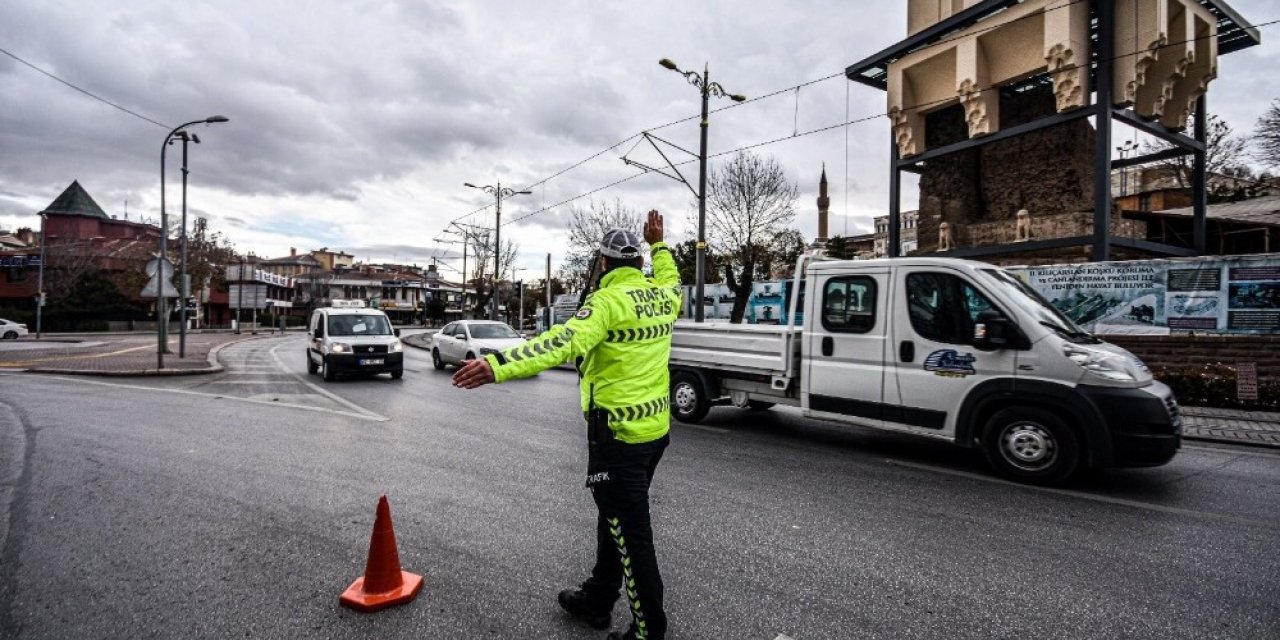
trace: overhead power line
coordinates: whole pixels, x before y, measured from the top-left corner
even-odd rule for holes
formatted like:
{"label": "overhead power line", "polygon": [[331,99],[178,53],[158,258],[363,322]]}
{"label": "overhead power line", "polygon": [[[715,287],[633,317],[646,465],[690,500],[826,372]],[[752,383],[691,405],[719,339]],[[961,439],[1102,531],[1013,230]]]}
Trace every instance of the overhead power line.
{"label": "overhead power line", "polygon": [[61,78],[56,75],[37,66],[1,47],[0,52],[22,64],[72,89],[121,111],[167,130],[171,127],[106,99]]}
{"label": "overhead power line", "polygon": [[[881,112],[834,124],[755,143],[708,155],[710,159],[808,136],[855,124],[867,122],[889,116],[888,112]],[[516,217],[502,223],[504,225],[516,223],[533,216],[642,176],[650,172],[644,171],[562,201]],[[953,96],[904,107],[902,111],[911,111],[929,108],[951,102],[957,96]],[[1093,66],[1092,61],[1043,72],[1045,74],[1076,70]],[[1205,35],[1167,43],[1159,48],[1166,48],[1217,36]],[[1107,61],[1113,61],[1145,53],[1145,49],[1127,52],[1113,56]],[[974,95],[1004,88],[1004,86],[994,85],[969,91],[966,95]],[[1243,26],[1255,28],[1270,27],[1280,23],[1279,19]],[[672,166],[681,166],[697,162],[696,158],[676,163]]]}

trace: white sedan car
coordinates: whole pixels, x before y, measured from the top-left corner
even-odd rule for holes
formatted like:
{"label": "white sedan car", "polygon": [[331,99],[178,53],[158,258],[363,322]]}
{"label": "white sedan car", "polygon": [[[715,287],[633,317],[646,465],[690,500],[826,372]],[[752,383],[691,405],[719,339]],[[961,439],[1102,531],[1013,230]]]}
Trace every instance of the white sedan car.
{"label": "white sedan car", "polygon": [[432,347],[432,360],[436,369],[444,369],[447,364],[461,365],[464,360],[472,359],[526,343],[525,339],[519,336],[511,326],[501,322],[477,320],[463,320],[448,324],[434,335]]}
{"label": "white sedan car", "polygon": [[28,335],[28,330],[26,325],[8,320],[0,317],[0,339],[17,339],[20,337]]}

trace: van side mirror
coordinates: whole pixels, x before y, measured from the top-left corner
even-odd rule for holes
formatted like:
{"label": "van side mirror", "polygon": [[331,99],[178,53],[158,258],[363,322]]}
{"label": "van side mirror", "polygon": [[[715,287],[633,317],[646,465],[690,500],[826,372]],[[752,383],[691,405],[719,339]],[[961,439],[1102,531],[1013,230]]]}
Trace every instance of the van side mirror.
{"label": "van side mirror", "polygon": [[401,330],[397,328],[396,328],[392,331],[394,331],[394,335],[399,338],[401,334]]}
{"label": "van side mirror", "polygon": [[997,311],[988,309],[980,312],[974,325],[973,346],[978,350],[991,351],[1008,348],[1010,344],[1010,340],[1017,332],[1016,326]]}
{"label": "van side mirror", "polygon": [[322,339],[324,336],[324,332],[322,327],[318,327],[314,330],[313,337],[317,339]]}

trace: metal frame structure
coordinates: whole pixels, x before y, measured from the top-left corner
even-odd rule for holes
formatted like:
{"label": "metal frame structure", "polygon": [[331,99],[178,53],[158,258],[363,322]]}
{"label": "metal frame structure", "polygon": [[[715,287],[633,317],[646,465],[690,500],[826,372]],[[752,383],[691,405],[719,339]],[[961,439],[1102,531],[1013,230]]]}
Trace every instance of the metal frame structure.
{"label": "metal frame structure", "polygon": [[[933,148],[906,159],[899,158],[897,145],[891,138],[889,227],[887,252],[890,257],[900,256],[901,172],[920,173],[927,160],[985,145],[1091,116],[1095,117],[1094,196],[1094,219],[1092,235],[1021,242],[1014,244],[956,248],[936,255],[968,258],[1091,245],[1093,261],[1109,260],[1114,246],[1176,256],[1200,255],[1205,251],[1207,226],[1206,153],[1207,127],[1206,100],[1203,95],[1197,100],[1192,137],[1169,129],[1158,122],[1145,120],[1127,108],[1113,106],[1114,22],[1099,17],[1113,15],[1114,0],[1089,0],[1091,11],[1092,70],[1093,104],[1068,112],[1055,114],[987,135]],[[1194,247],[1185,247],[1123,237],[1111,237],[1110,226],[1112,169],[1136,165],[1193,154]],[[966,9],[846,68],[847,79],[887,91],[888,63],[941,40],[1022,2],[1022,0],[987,0]],[[1222,55],[1260,44],[1260,34],[1222,0],[1199,0],[1218,20],[1218,52]],[[1117,161],[1111,159],[1113,119],[1172,144],[1174,148]],[[1024,85],[1044,82],[1049,71],[1020,83]]]}

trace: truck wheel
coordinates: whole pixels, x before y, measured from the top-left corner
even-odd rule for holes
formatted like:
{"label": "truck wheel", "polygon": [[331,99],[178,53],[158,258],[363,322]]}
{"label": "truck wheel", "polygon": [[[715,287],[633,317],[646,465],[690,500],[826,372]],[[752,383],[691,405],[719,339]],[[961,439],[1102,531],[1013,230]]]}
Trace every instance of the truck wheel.
{"label": "truck wheel", "polygon": [[680,422],[693,424],[702,420],[710,410],[710,405],[699,379],[695,376],[686,372],[681,372],[673,375],[671,380],[670,401],[673,416]]}
{"label": "truck wheel", "polygon": [[310,350],[308,350],[306,356],[307,371],[308,375],[315,375],[318,371],[319,367],[318,367],[310,356]]}
{"label": "truck wheel", "polygon": [[763,411],[768,410],[774,407],[776,403],[756,400],[749,400],[747,408],[756,411]]}
{"label": "truck wheel", "polygon": [[1081,461],[1079,440],[1075,432],[1059,418],[1045,410],[1029,407],[1014,407],[999,411],[987,422],[983,434],[983,449],[989,463],[998,473],[1020,481],[1047,485],[1063,483],[1079,470]]}
{"label": "truck wheel", "polygon": [[438,349],[432,349],[432,359],[433,365],[436,370],[444,370],[446,365],[444,361],[442,360]]}
{"label": "truck wheel", "polygon": [[330,365],[327,357],[322,360],[321,371],[323,380],[327,382],[331,382],[335,380],[336,376],[332,366]]}

